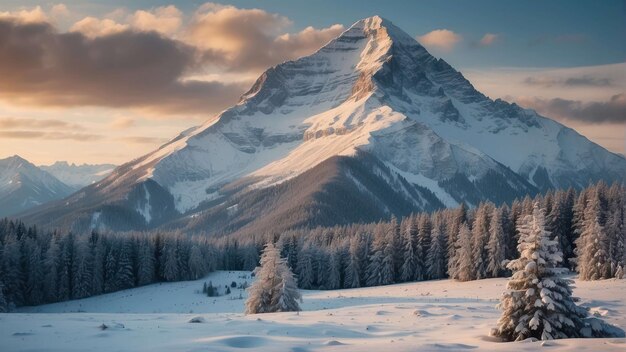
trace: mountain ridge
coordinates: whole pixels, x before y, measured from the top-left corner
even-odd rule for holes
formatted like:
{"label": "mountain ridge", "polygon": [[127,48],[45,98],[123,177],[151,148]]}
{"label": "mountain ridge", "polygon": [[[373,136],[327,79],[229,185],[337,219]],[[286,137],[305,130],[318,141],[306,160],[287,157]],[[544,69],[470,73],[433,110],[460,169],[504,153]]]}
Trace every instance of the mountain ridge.
{"label": "mountain ridge", "polygon": [[[65,200],[67,210],[61,214],[50,206],[25,214],[27,219],[64,218],[65,224],[78,217],[90,219],[88,228],[101,227],[116,228],[115,224],[91,221],[104,205],[138,220],[131,227],[152,227],[175,223],[178,228],[187,228],[212,210],[220,214],[230,232],[239,229],[226,223],[247,210],[237,205],[243,202],[261,214],[257,206],[264,203],[258,196],[259,190],[286,191],[281,185],[315,169],[331,158],[348,158],[364,165],[384,165],[371,170],[363,179],[377,179],[370,187],[381,188],[403,178],[409,185],[392,190],[409,204],[406,209],[379,213],[371,221],[406,211],[413,211],[485,200],[500,202],[551,188],[580,187],[599,179],[623,181],[626,174],[626,159],[603,149],[572,130],[534,112],[500,100],[492,100],[476,90],[467,79],[442,59],[436,59],[414,39],[387,20],[375,16],[357,22],[337,37],[311,55],[274,66],[265,71],[237,104],[198,127],[187,130],[155,151],[118,167],[111,175]],[[374,197],[372,191],[347,173],[340,173],[343,181],[353,184],[350,189],[377,205],[381,209],[394,209],[393,205]],[[322,170],[334,175],[346,165],[329,163]],[[328,185],[320,182],[314,194],[323,194]],[[338,207],[338,199],[326,200],[325,207]],[[422,188],[435,195],[436,201],[417,190]],[[211,228],[212,217],[208,220],[201,227]],[[218,210],[223,206],[233,207],[230,212]],[[362,220],[357,216],[340,221]],[[498,185],[490,192],[488,184]],[[298,196],[284,194],[288,199]]]}

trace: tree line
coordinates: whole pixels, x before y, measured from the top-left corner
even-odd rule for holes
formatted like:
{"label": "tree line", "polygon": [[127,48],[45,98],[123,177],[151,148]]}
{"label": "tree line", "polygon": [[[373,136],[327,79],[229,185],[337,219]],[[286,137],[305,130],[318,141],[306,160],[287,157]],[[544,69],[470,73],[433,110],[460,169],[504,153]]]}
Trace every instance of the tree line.
{"label": "tree line", "polygon": [[215,249],[205,238],[185,236],[179,233],[142,233],[102,234],[94,232],[87,235],[63,234],[40,231],[35,227],[26,227],[21,221],[0,220],[0,311],[6,311],[14,307],[28,305],[36,305],[86,297],[111,292],[162,281],[174,281],[198,279],[215,269],[214,253]]}
{"label": "tree line", "polygon": [[327,228],[293,230],[278,234],[269,234],[239,238],[226,237],[215,242],[217,247],[229,255],[229,262],[239,268],[242,260],[232,256],[252,247],[261,248],[265,243],[274,242],[298,278],[298,287],[306,289],[331,289],[363,287],[422,280],[452,278],[462,281],[505,276],[512,274],[505,264],[519,257],[518,243],[520,235],[518,228],[519,222],[533,212],[533,203],[538,203],[546,213],[546,226],[563,254],[563,266],[578,273],[582,280],[592,280],[622,277],[626,263],[626,187],[616,184],[609,186],[602,181],[579,192],[572,189],[553,191],[532,198],[528,197],[498,206],[490,202],[481,203],[471,209],[464,205],[456,208],[416,214],[403,218],[371,224],[357,224]]}
{"label": "tree line", "polygon": [[533,212],[533,204],[537,203],[545,210],[546,227],[562,253],[564,266],[579,273],[581,279],[590,280],[622,277],[626,263],[626,186],[600,182],[579,192],[572,189],[555,191],[501,205],[485,202],[471,208],[464,205],[454,209],[445,209],[377,223],[286,231],[280,234],[268,233],[250,236],[190,237],[180,233],[146,232],[67,234],[39,230],[17,221],[0,220],[0,309],[25,305],[34,305],[86,297],[156,282],[198,279],[213,270],[252,270],[258,266],[260,252],[267,243],[273,243],[297,278],[298,287],[305,289],[331,289],[363,287],[432,279],[452,278],[463,281],[511,275],[506,263],[519,257],[519,222]]}

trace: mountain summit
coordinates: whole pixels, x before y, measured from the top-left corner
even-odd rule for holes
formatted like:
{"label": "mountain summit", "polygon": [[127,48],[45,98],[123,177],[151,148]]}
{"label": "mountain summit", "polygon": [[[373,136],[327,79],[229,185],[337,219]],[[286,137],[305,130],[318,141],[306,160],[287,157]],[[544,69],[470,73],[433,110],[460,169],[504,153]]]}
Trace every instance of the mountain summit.
{"label": "mountain summit", "polygon": [[28,161],[17,155],[0,160],[0,218],[7,216],[12,215],[38,205],[63,198],[72,193],[72,188],[63,183],[47,172],[39,168]]}
{"label": "mountain summit", "polygon": [[435,58],[413,38],[387,20],[374,16],[359,21],[312,55],[277,65],[264,72],[238,103],[198,127],[188,130],[153,152],[119,167],[105,179],[82,190],[59,203],[46,205],[24,215],[38,224],[71,227],[78,230],[101,227],[116,229],[133,229],[159,226],[214,233],[276,231],[302,226],[342,224],[357,221],[370,221],[420,210],[431,210],[464,202],[474,205],[483,200],[501,202],[552,188],[581,187],[595,180],[624,180],[626,161],[624,157],[611,153],[570,129],[535,112],[501,100],[492,100],[479,92],[462,75],[443,60]]}

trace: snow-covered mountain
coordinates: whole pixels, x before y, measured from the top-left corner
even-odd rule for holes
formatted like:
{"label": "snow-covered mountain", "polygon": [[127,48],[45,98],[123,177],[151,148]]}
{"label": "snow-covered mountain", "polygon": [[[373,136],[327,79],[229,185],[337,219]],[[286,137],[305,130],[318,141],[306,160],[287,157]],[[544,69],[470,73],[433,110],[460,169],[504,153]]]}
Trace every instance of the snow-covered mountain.
{"label": "snow-covered mountain", "polygon": [[377,16],[361,20],[312,55],[278,65],[267,70],[237,104],[197,127],[186,131],[154,152],[120,166],[108,177],[59,203],[39,208],[27,214],[27,218],[41,224],[70,226],[76,229],[103,227],[119,229],[162,226],[209,232],[256,231],[277,231],[304,225],[327,225],[357,221],[370,221],[389,216],[456,205],[460,202],[475,204],[482,200],[508,201],[515,197],[555,187],[581,187],[596,179],[623,180],[626,174],[626,158],[606,150],[559,123],[501,100],[492,100],[477,91],[462,75],[443,60],[434,58],[417,41],[387,20]]}
{"label": "snow-covered mountain", "polygon": [[58,161],[50,165],[41,165],[40,168],[51,174],[64,183],[76,189],[79,189],[101,180],[113,171],[116,165],[110,164],[70,164],[65,161]]}
{"label": "snow-covered mountain", "polygon": [[0,160],[0,217],[9,216],[41,204],[54,200],[60,199],[65,197],[72,193],[73,189],[60,181],[46,171],[42,170],[26,160],[16,155],[2,160]]}

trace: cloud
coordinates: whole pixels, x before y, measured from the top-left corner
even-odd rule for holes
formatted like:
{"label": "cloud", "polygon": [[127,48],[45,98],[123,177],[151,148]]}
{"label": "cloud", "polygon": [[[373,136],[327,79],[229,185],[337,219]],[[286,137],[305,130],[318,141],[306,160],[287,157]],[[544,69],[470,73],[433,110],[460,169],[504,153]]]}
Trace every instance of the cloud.
{"label": "cloud", "polygon": [[70,12],[67,6],[66,5],[61,3],[62,4],[57,4],[53,5],[50,11],[50,16],[53,18],[65,18],[70,16]]}
{"label": "cloud", "polygon": [[2,117],[0,120],[0,129],[34,128],[41,129],[59,128],[74,129],[83,129],[83,127],[79,125],[69,123],[65,121],[54,119],[40,119],[22,118]]}
{"label": "cloud", "polygon": [[561,78],[556,77],[542,76],[535,77],[531,76],[525,78],[523,82],[528,85],[535,86],[551,87],[556,86],[565,86],[574,87],[578,86],[585,87],[609,87],[613,85],[612,79],[608,78],[593,77],[586,75],[585,76]]}
{"label": "cloud", "polygon": [[162,144],[168,141],[168,139],[164,138],[152,137],[134,136],[131,136],[127,137],[121,137],[116,140],[118,140],[126,143],[133,144]]}
{"label": "cloud", "polygon": [[625,93],[614,95],[607,101],[600,101],[584,103],[580,101],[557,98],[546,100],[539,98],[535,98],[523,97],[516,99],[518,104],[527,108],[531,108],[543,115],[560,119],[584,122],[591,124],[613,123],[626,124],[626,94]]}
{"label": "cloud", "polygon": [[144,31],[149,31],[153,30],[166,35],[171,35],[179,31],[182,25],[182,21],[183,13],[173,5],[158,7],[152,10],[138,10],[132,15],[130,23],[136,29]]}
{"label": "cloud", "polygon": [[115,129],[126,129],[134,126],[135,125],[135,121],[133,119],[125,117],[120,117],[118,118],[117,118],[111,122],[110,126]]}
{"label": "cloud", "polygon": [[4,138],[13,139],[35,139],[58,140],[71,140],[83,142],[88,142],[103,139],[103,136],[99,135],[78,133],[56,132],[31,131],[29,130],[19,130],[17,131],[0,131],[0,137]]}
{"label": "cloud", "polygon": [[496,42],[498,40],[499,36],[496,34],[490,33],[486,33],[481,39],[479,42],[479,45],[482,46],[489,46]]}
{"label": "cloud", "polygon": [[81,20],[75,23],[69,30],[73,32],[78,32],[90,38],[94,38],[100,36],[104,36],[123,32],[129,30],[130,27],[127,25],[118,23],[110,19],[100,19],[93,17],[86,17]]}
{"label": "cloud", "polygon": [[430,32],[417,38],[420,43],[425,46],[431,48],[439,49],[443,51],[449,51],[453,49],[455,45],[461,41],[462,37],[456,33],[450,30],[446,29],[438,29]]}
{"label": "cloud", "polygon": [[[0,14],[0,95],[0,100],[13,104],[68,107],[73,106],[96,106],[122,108],[136,108],[160,114],[213,114],[234,103],[249,88],[250,80],[240,81],[221,80],[231,73],[255,75],[270,66],[311,53],[343,31],[342,24],[320,29],[308,27],[297,33],[285,33],[292,24],[288,18],[258,9],[242,9],[230,6],[209,3],[202,6],[185,22],[182,12],[172,5],[131,13],[119,10],[115,17],[86,17],[73,24],[68,32],[61,32],[47,20],[47,16],[40,7],[29,11]],[[55,12],[63,12],[67,7],[57,7]],[[215,78],[211,80],[201,79],[210,75]]]}
{"label": "cloud", "polygon": [[39,23],[47,22],[49,20],[48,17],[40,6],[37,6],[31,9],[25,9],[16,11],[0,12],[0,20],[13,20],[17,22],[22,24]]}
{"label": "cloud", "polygon": [[183,80],[186,75],[211,56],[177,40],[164,37],[155,32],[138,32],[127,30],[102,36],[89,37],[81,32],[60,33],[49,23],[23,23],[9,19],[2,19],[0,25],[0,64],[0,99],[16,104],[29,104],[49,106],[82,106],[135,107],[168,114],[199,113],[212,114],[235,102],[247,86],[240,83],[227,83]]}
{"label": "cloud", "polygon": [[222,67],[228,70],[245,71],[258,71],[287,60],[310,54],[341,33],[345,28],[341,25],[333,25],[327,28],[317,29],[309,27],[296,34],[281,34],[292,23],[288,18],[258,9],[242,9],[230,6],[208,3],[199,8],[192,17],[191,21],[185,30],[184,40],[189,43],[201,48],[220,53],[223,58]]}

